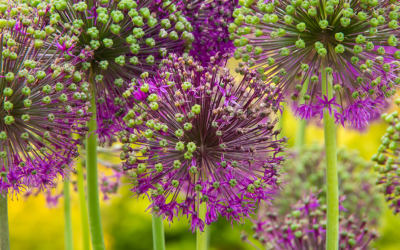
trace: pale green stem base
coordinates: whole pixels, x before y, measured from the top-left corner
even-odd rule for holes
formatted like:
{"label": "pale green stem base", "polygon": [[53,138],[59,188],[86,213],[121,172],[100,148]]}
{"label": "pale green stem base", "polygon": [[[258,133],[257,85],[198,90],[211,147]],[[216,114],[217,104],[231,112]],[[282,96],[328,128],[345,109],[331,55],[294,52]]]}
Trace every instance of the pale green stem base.
{"label": "pale green stem base", "polygon": [[[332,111],[332,117],[327,109],[324,112],[324,133],[325,141],[326,161],[327,165],[326,172],[327,196],[327,229],[326,250],[337,250],[339,241],[339,211],[338,178],[337,165],[336,142],[336,135],[335,122]],[[331,80],[331,76],[326,77],[324,69],[322,71],[322,91],[327,95],[330,100],[333,96],[333,92]]]}
{"label": "pale green stem base", "polygon": [[82,249],[85,250],[90,250],[90,235],[88,217],[86,198],[85,186],[85,182],[83,172],[83,162],[79,162],[77,165],[78,182],[77,180],[79,199],[79,203],[81,219],[81,226],[82,234],[81,232],[82,240]]}
{"label": "pale green stem base", "polygon": [[64,238],[65,244],[65,250],[72,250],[73,248],[72,226],[71,210],[70,199],[69,180],[64,180],[64,186],[63,190],[64,198],[64,215],[65,223],[64,232],[65,240]]}
{"label": "pale green stem base", "polygon": [[[93,114],[88,124],[89,129],[88,133],[86,137],[86,157],[87,179],[87,190],[88,206],[89,224],[92,244],[93,250],[104,250],[105,248],[101,219],[99,200],[98,180],[97,161],[97,135],[95,132],[97,129],[95,96],[96,92],[97,91],[93,90],[92,95],[91,102],[91,106],[89,110]],[[92,86],[94,90],[93,79],[90,79]],[[92,71],[88,77],[91,78],[93,74],[92,75]]]}
{"label": "pale green stem base", "polygon": [[305,139],[307,123],[307,120],[300,120],[299,123],[298,131],[297,132],[297,136],[295,140],[295,145],[294,145],[296,149],[300,149],[305,143]]}
{"label": "pale green stem base", "polygon": [[[204,227],[204,231],[202,232],[198,229],[197,228],[196,235],[197,233],[196,244],[196,250],[207,250],[208,248],[208,227],[206,224]],[[200,203],[199,214],[199,218],[205,221],[206,209],[206,204],[204,201],[201,205]]]}
{"label": "pale green stem base", "polygon": [[158,216],[154,213],[152,213],[152,220],[153,240],[153,250],[165,250],[165,244],[164,231],[163,220],[161,216],[160,217]]}
{"label": "pale green stem base", "polygon": [[7,199],[8,199],[7,195],[3,196],[2,192],[1,194],[0,192],[0,250],[10,250],[9,230],[8,217],[8,203]]}

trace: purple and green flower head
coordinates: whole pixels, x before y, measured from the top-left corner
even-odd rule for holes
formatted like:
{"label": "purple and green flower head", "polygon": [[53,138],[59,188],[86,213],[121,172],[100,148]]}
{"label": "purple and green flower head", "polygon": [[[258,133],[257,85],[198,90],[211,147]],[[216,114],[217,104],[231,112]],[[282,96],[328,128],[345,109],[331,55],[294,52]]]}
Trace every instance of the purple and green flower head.
{"label": "purple and green flower head", "polygon": [[[161,59],[174,49],[189,49],[194,36],[190,33],[193,29],[188,21],[177,9],[175,1],[153,1],[143,0],[135,1],[131,0],[113,1],[107,0],[75,1],[57,0],[54,4],[55,12],[60,13],[60,17],[66,25],[60,27],[64,32],[80,36],[77,45],[81,50],[86,48],[91,51],[91,56],[78,55],[84,59],[83,68],[91,67],[95,74],[104,74],[103,80],[113,81],[103,88],[110,91],[115,87],[122,87],[121,78],[125,81],[131,78],[138,77],[143,70],[154,71],[153,66],[161,64]],[[97,79],[100,85],[101,80],[98,76]]]}
{"label": "purple and green flower head", "polygon": [[0,43],[1,47],[0,62],[1,73],[0,80],[0,159],[1,163],[0,172],[0,193],[18,193],[26,187],[33,187],[41,189],[52,187],[54,180],[59,177],[67,174],[73,160],[77,155],[77,146],[81,141],[72,139],[72,133],[84,135],[87,129],[85,124],[90,117],[86,101],[91,95],[85,90],[89,85],[84,80],[84,74],[76,69],[77,60],[66,61],[58,48],[57,43],[61,38],[73,48],[75,39],[64,37],[53,27],[59,24],[49,12],[49,8],[37,5],[30,5],[19,3],[9,2],[6,4],[0,3]]}
{"label": "purple and green flower head", "polygon": [[[237,48],[234,57],[242,60],[237,71],[241,72],[245,67],[254,67],[261,73],[265,72],[268,83],[276,87],[276,103],[283,101],[284,96],[289,94],[292,99],[301,103],[295,110],[297,115],[304,119],[321,116],[325,108],[334,113],[337,123],[346,124],[359,128],[368,124],[368,120],[378,113],[385,101],[395,94],[395,87],[400,81],[398,75],[400,51],[396,49],[400,32],[398,24],[399,10],[399,2],[392,0],[379,1],[375,0],[368,1],[356,0],[326,0],[277,0],[269,1],[239,0],[240,7],[233,12],[234,21],[229,26],[230,36]],[[329,84],[333,86],[334,98],[326,98],[326,93],[320,93],[324,88],[323,84]]]}
{"label": "purple and green flower head", "polygon": [[63,21],[64,25],[58,27],[60,31],[71,36],[77,36],[76,53],[72,55],[66,54],[67,58],[76,56],[82,60],[82,69],[91,72],[96,86],[96,97],[98,113],[98,131],[101,142],[105,142],[113,134],[115,126],[119,121],[115,114],[118,110],[119,98],[125,88],[129,85],[131,80],[138,78],[144,70],[154,74],[162,61],[170,52],[182,52],[191,50],[191,44],[194,39],[192,32],[193,27],[178,8],[178,1],[123,0],[119,1],[107,0],[74,1],[70,0],[56,0],[51,8],[59,17]]}
{"label": "purple and green flower head", "polygon": [[[257,219],[253,221],[254,223],[253,227],[254,233],[252,237],[261,245],[266,249],[281,249],[308,250],[325,249],[326,239],[326,205],[317,198],[319,194],[311,193],[308,195],[304,195],[297,203],[293,204],[293,208],[288,210],[284,216],[280,216],[275,212],[267,212],[265,207],[259,210]],[[377,233],[373,230],[367,227],[367,219],[358,217],[354,215],[348,215],[339,217],[339,250],[362,249],[368,249],[371,242],[378,237]],[[242,234],[242,239],[258,249],[261,249],[251,241],[246,234]]]}
{"label": "purple and green flower head", "polygon": [[[279,131],[273,130],[277,120],[270,120],[271,111],[266,104],[270,101],[264,96],[265,88],[256,71],[249,71],[240,82],[236,83],[234,78],[225,67],[227,57],[221,63],[203,67],[201,62],[194,61],[191,57],[170,55],[156,76],[150,77],[147,73],[143,73],[143,78],[133,84],[124,92],[123,96],[127,103],[134,103],[133,108],[126,111],[123,117],[125,128],[118,135],[123,145],[121,157],[124,161],[123,168],[130,173],[134,187],[132,191],[137,195],[147,195],[152,203],[149,209],[171,221],[182,214],[190,217],[192,231],[198,228],[203,231],[204,223],[209,224],[217,220],[220,215],[230,220],[241,222],[253,212],[260,201],[269,202],[274,191],[280,184],[280,167],[285,158],[277,153],[283,152],[287,138],[277,139]],[[199,205],[206,203],[207,211],[205,221],[199,218]]]}
{"label": "purple and green flower head", "polygon": [[[385,195],[385,199],[388,203],[394,214],[396,214],[400,212],[400,163],[398,159],[400,154],[399,146],[400,142],[400,118],[397,110],[389,114],[385,113],[380,116],[389,125],[386,130],[386,133],[382,136],[380,145],[375,155],[373,155],[372,160],[377,162],[375,166],[375,171],[380,174],[376,182],[379,187],[380,192]],[[400,99],[396,99],[395,103],[400,106]]]}

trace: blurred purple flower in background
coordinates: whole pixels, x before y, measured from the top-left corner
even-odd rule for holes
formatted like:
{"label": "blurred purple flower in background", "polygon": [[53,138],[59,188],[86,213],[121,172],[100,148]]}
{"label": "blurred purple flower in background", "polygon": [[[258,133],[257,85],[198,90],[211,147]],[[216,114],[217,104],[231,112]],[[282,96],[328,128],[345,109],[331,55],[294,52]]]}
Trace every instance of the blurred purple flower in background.
{"label": "blurred purple flower in background", "polygon": [[[257,219],[253,221],[254,238],[266,249],[291,249],[300,250],[308,249],[312,250],[321,249],[325,249],[326,233],[326,205],[321,203],[317,198],[318,194],[309,193],[309,195],[305,195],[291,210],[287,211],[285,216],[280,216],[274,212],[266,212],[264,207],[260,209]],[[366,249],[373,239],[377,239],[377,233],[371,230],[366,227],[367,219],[358,218],[353,215],[348,215],[340,218],[339,235],[339,250],[356,249]],[[255,244],[248,239],[246,234],[242,234],[242,239],[252,245],[257,249],[259,249]]]}

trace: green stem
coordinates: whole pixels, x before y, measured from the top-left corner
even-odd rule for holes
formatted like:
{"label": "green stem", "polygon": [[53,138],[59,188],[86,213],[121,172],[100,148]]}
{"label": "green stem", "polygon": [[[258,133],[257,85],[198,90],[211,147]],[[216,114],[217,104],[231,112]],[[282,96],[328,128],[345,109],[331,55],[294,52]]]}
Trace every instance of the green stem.
{"label": "green stem", "polygon": [[8,219],[8,206],[7,202],[8,196],[1,193],[0,194],[0,250],[9,250],[10,248],[9,232]]}
{"label": "green stem", "polygon": [[[337,159],[336,150],[336,133],[334,116],[330,114],[326,108],[324,114],[324,133],[325,141],[326,161],[327,165],[326,172],[327,196],[327,231],[326,250],[338,250],[339,234],[339,207],[338,184]],[[326,93],[326,95],[329,99],[333,98],[333,91],[332,87],[331,76],[326,77],[325,67],[322,65],[322,93]]]}
{"label": "green stem", "polygon": [[77,180],[79,199],[79,203],[81,219],[82,241],[83,246],[83,250],[90,250],[90,240],[89,227],[88,216],[86,198],[85,185],[84,181],[83,168],[83,163],[82,161],[77,164],[77,168],[78,180]]}
{"label": "green stem", "polygon": [[93,250],[104,250],[105,248],[102,228],[101,219],[99,200],[98,180],[97,161],[97,135],[95,132],[97,129],[95,96],[96,92],[92,77],[93,74],[91,69],[89,77],[93,90],[92,94],[90,112],[92,112],[92,116],[88,124],[89,129],[88,133],[86,137],[86,156],[87,178],[87,190],[88,206],[89,224],[92,244]]}
{"label": "green stem", "polygon": [[65,233],[64,231],[65,237],[65,250],[72,250],[73,248],[72,226],[71,212],[70,197],[69,186],[69,182],[68,180],[64,180],[64,187],[63,191],[64,197],[64,208],[65,228]]}
{"label": "green stem", "polygon": [[152,215],[152,219],[153,235],[153,249],[156,250],[165,250],[165,244],[164,231],[163,220],[161,216],[157,216],[153,211]]}
{"label": "green stem", "polygon": [[300,149],[305,143],[305,139],[307,123],[307,120],[300,120],[298,124],[299,124],[297,134],[297,136],[295,140],[295,145],[294,145],[296,149]]}
{"label": "green stem", "polygon": [[[204,226],[204,230],[202,233],[198,228],[197,231],[197,236],[196,241],[197,239],[196,250],[207,250],[208,248],[208,235],[207,230],[208,232],[208,226],[206,225]],[[204,201],[201,205],[200,203],[199,214],[199,218],[205,221],[206,209],[206,204]]]}
{"label": "green stem", "polygon": [[[307,124],[307,120],[303,119],[305,120],[300,120],[298,129],[297,133],[297,136],[295,140],[295,148],[300,149],[305,143],[305,137]],[[305,81],[302,88],[299,99],[300,97],[299,105],[306,103],[303,97],[307,92],[308,87],[310,78],[308,77]]]}

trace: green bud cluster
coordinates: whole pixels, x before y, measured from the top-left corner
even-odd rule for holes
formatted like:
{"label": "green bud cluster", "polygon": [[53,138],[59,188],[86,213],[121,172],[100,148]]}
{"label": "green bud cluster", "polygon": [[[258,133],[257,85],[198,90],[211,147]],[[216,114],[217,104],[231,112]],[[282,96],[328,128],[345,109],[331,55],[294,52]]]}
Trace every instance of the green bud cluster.
{"label": "green bud cluster", "polygon": [[[378,149],[376,154],[372,155],[372,160],[376,162],[374,169],[379,175],[376,182],[379,187],[379,191],[385,196],[385,199],[388,203],[394,214],[400,213],[400,172],[398,159],[398,155],[400,155],[400,119],[398,111],[395,111],[389,114],[385,113],[380,116],[384,122],[388,124],[386,132],[381,139],[381,144]],[[400,106],[400,98],[395,100],[395,105]]]}

